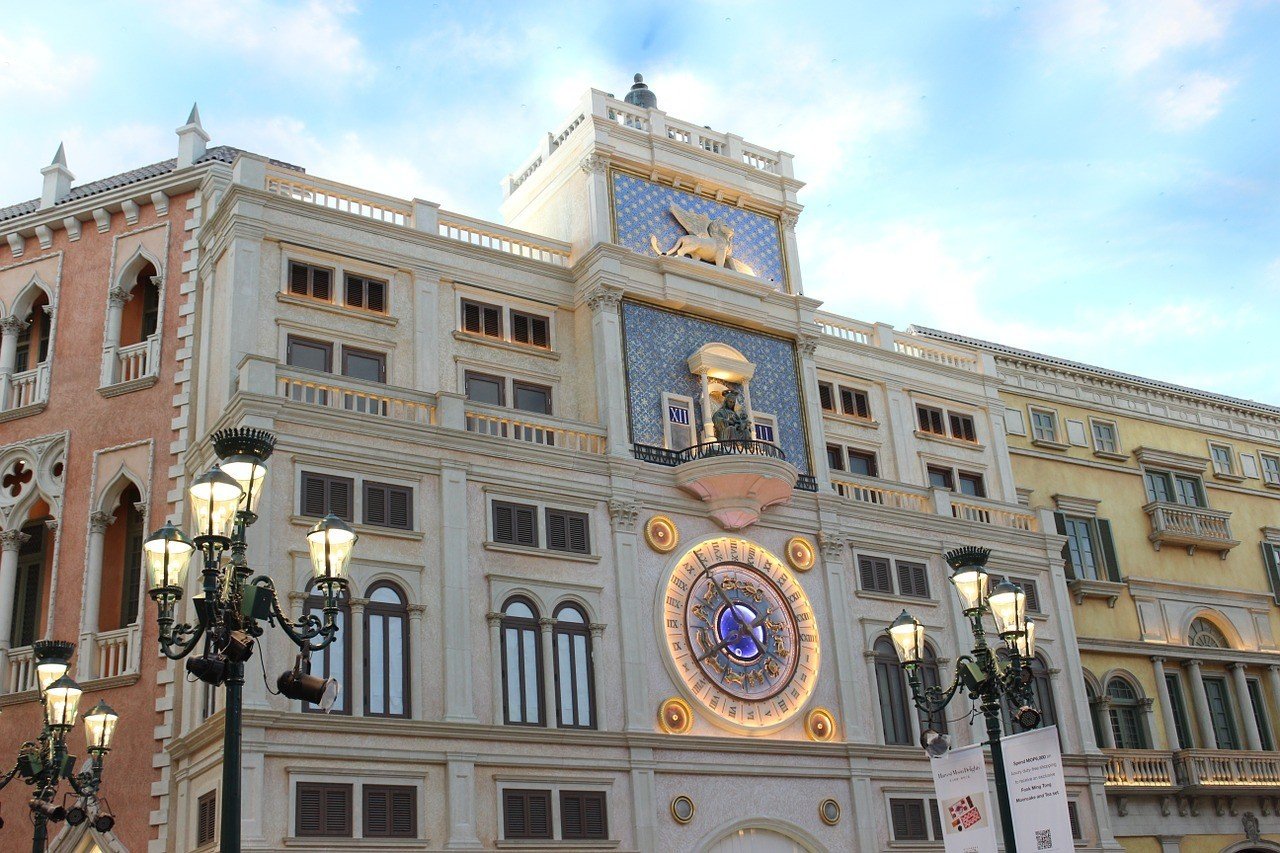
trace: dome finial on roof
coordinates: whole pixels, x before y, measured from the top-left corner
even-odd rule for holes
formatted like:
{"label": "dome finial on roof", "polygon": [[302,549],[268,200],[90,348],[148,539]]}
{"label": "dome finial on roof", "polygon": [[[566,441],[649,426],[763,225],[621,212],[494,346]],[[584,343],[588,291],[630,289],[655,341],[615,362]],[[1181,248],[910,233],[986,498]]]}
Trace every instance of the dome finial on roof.
{"label": "dome finial on roof", "polygon": [[630,90],[625,97],[626,102],[638,107],[648,109],[657,108],[657,98],[644,82],[642,73],[635,73],[634,82]]}

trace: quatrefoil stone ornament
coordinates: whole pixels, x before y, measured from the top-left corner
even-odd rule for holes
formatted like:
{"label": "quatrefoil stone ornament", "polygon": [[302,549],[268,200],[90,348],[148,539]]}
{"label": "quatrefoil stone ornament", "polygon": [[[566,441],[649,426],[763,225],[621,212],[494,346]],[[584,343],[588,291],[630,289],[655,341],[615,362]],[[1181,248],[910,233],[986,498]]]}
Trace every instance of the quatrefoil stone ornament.
{"label": "quatrefoil stone ornament", "polygon": [[26,467],[25,461],[17,460],[11,467],[10,471],[6,473],[0,483],[0,487],[7,491],[8,495],[13,498],[19,497],[22,493],[24,488],[33,478],[33,471]]}

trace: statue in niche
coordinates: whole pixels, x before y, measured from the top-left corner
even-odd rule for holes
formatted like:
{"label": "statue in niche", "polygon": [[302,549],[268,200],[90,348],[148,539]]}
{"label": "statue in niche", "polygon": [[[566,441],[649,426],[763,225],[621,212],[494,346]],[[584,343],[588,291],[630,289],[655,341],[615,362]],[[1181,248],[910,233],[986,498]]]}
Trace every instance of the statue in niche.
{"label": "statue in niche", "polygon": [[753,276],[757,273],[748,265],[731,257],[733,234],[733,228],[723,219],[712,219],[707,215],[687,210],[673,204],[668,210],[687,233],[679,238],[670,250],[664,251],[659,247],[656,236],[651,234],[651,249],[660,256],[682,256],[710,263]]}
{"label": "statue in niche", "polygon": [[740,392],[733,390],[729,390],[724,393],[721,406],[713,415],[712,421],[714,434],[717,441],[749,441],[753,439],[752,425],[749,414],[740,407]]}
{"label": "statue in niche", "polygon": [[1260,842],[1260,823],[1256,815],[1250,811],[1246,811],[1242,818],[1242,823],[1245,834],[1248,841],[1255,843]]}

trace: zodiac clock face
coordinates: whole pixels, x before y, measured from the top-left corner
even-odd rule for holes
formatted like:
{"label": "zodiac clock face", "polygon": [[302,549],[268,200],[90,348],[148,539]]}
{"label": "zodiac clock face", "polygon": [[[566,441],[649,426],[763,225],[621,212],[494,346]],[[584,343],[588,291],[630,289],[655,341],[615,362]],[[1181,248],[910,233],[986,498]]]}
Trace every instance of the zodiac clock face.
{"label": "zodiac clock face", "polygon": [[686,553],[671,572],[663,593],[663,634],[674,670],[688,692],[724,725],[760,733],[783,725],[804,706],[816,686],[819,669],[819,641],[813,610],[800,584],[776,556],[746,539],[724,538],[704,542]]}

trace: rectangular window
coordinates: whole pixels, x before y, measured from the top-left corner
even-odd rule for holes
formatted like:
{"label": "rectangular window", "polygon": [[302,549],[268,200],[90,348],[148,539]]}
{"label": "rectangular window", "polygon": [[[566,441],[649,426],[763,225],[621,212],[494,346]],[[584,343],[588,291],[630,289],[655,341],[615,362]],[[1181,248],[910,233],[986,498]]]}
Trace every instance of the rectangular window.
{"label": "rectangular window", "polygon": [[1262,543],[1264,564],[1272,590],[1274,599],[1280,605],[1280,546],[1270,542]]}
{"label": "rectangular window", "polygon": [[462,318],[462,327],[464,331],[500,339],[503,337],[502,309],[498,306],[486,304],[469,300],[462,300],[461,304]]}
{"label": "rectangular window", "polygon": [[513,310],[510,312],[511,338],[514,342],[526,344],[541,348],[549,348],[549,319],[544,317]]}
{"label": "rectangular window", "polygon": [[408,530],[412,528],[413,488],[369,481],[363,483],[363,524]]}
{"label": "rectangular window", "polygon": [[960,471],[957,475],[959,487],[959,491],[963,494],[981,498],[986,496],[984,480],[981,474]]}
{"label": "rectangular window", "polygon": [[287,339],[286,350],[287,365],[328,373],[332,372],[332,360],[333,346],[329,343],[301,338],[290,335]]}
{"label": "rectangular window", "polygon": [[1070,577],[1093,580],[1102,579],[1101,564],[1094,536],[1094,526],[1091,519],[1065,516],[1059,513],[1057,517],[1059,521],[1059,532],[1067,537],[1066,549],[1070,572]]}
{"label": "rectangular window", "polygon": [[818,386],[820,406],[822,410],[830,412],[835,412],[835,408],[834,399],[835,395],[834,386],[828,382],[819,382]]}
{"label": "rectangular window", "polygon": [[545,513],[546,525],[547,549],[582,554],[590,554],[588,514],[548,508]]}
{"label": "rectangular window", "polygon": [[1232,476],[1236,475],[1232,450],[1230,446],[1210,443],[1209,446],[1214,472],[1221,475]]}
{"label": "rectangular window", "polygon": [[1210,719],[1215,736],[1217,749],[1234,750],[1239,749],[1239,742],[1235,725],[1232,707],[1225,679],[1217,677],[1204,677],[1203,682],[1209,708]]}
{"label": "rectangular window", "polygon": [[930,486],[950,490],[954,490],[954,481],[952,469],[933,466],[928,466],[927,470]]}
{"label": "rectangular window", "polygon": [[670,450],[684,450],[696,443],[692,414],[692,400],[687,397],[663,393],[664,422],[666,445]]}
{"label": "rectangular window", "polygon": [[501,377],[467,371],[464,376],[465,394],[468,400],[499,406],[504,405],[505,396],[504,391],[505,382]]}
{"label": "rectangular window", "polygon": [[899,591],[900,595],[924,598],[930,598],[929,591],[927,569],[924,564],[899,560],[895,562],[898,577]]}
{"label": "rectangular window", "polygon": [[835,471],[841,471],[845,470],[844,457],[844,449],[839,445],[828,444],[826,448],[828,469]]}
{"label": "rectangular window", "polygon": [[1083,840],[1083,834],[1078,812],[1078,804],[1074,801],[1068,801],[1067,805],[1068,809],[1068,814],[1072,835],[1073,841],[1079,841]]}
{"label": "rectangular window", "polygon": [[345,298],[347,306],[359,308],[379,313],[387,313],[387,281],[347,273],[345,277]]}
{"label": "rectangular window", "polygon": [[1175,495],[1177,502],[1188,506],[1205,507],[1206,503],[1200,479],[1197,477],[1181,475],[1175,475],[1174,479],[1175,485]]}
{"label": "rectangular window", "polygon": [[1057,443],[1058,440],[1056,429],[1057,418],[1056,413],[1050,410],[1031,409],[1030,413],[1033,439]]}
{"label": "rectangular window", "polygon": [[552,839],[551,816],[551,792],[547,790],[526,790],[508,789],[503,791],[503,839]]}
{"label": "rectangular window", "polygon": [[881,558],[866,556],[859,556],[859,570],[861,587],[864,591],[879,592],[893,594],[893,588],[889,560]]}
{"label": "rectangular window", "polygon": [[1175,673],[1166,673],[1166,686],[1171,705],[1179,749],[1190,749],[1194,748],[1188,714],[1183,691],[1180,683],[1179,676]]}
{"label": "rectangular window", "polygon": [[1025,598],[1025,609],[1027,613],[1042,613],[1041,605],[1038,593],[1038,587],[1036,581],[1029,579],[1014,578],[1010,577],[1009,580],[1020,588],[1024,592]]}
{"label": "rectangular window", "polygon": [[348,522],[353,522],[353,508],[354,480],[351,478],[305,472],[301,475],[301,497],[299,515],[318,517],[332,514]]}
{"label": "rectangular window", "polygon": [[841,411],[845,415],[866,419],[870,419],[870,413],[868,395],[862,390],[843,387],[839,389],[841,405]]}
{"label": "rectangular window", "polygon": [[932,407],[917,405],[918,428],[922,432],[940,435],[947,435],[942,410]]}
{"label": "rectangular window", "polygon": [[494,501],[492,505],[492,542],[517,545],[538,548],[537,511],[535,506],[505,502]]}
{"label": "rectangular window", "polygon": [[1146,487],[1148,501],[1173,502],[1173,488],[1171,476],[1167,472],[1153,471],[1144,471],[1144,483]]}
{"label": "rectangular window", "polygon": [[552,414],[551,388],[520,381],[513,381],[513,407],[519,410],[548,415]]}
{"label": "rectangular window", "polygon": [[893,841],[930,841],[928,824],[926,823],[925,804],[924,799],[891,798],[889,802]]}
{"label": "rectangular window", "polygon": [[1275,485],[1280,485],[1280,456],[1269,455],[1259,453],[1262,471],[1262,479],[1267,483]]}
{"label": "rectangular window", "polygon": [[363,809],[363,838],[417,838],[417,817],[416,813],[417,797],[416,787],[410,786],[385,785],[364,785],[362,789]]}
{"label": "rectangular window", "polygon": [[760,413],[753,413],[753,432],[755,440],[776,445],[777,439],[777,430],[776,419],[771,415]]}
{"label": "rectangular window", "polygon": [[353,788],[351,784],[330,783],[298,782],[295,789],[296,819],[295,834],[299,837],[352,837],[352,800]]}
{"label": "rectangular window", "polygon": [[560,791],[560,808],[561,838],[567,840],[608,839],[606,800],[604,792],[590,791]]}
{"label": "rectangular window", "polygon": [[342,375],[352,378],[371,382],[386,383],[386,355],[343,346],[342,351]]}
{"label": "rectangular window", "polygon": [[876,457],[874,453],[848,449],[849,472],[869,477],[879,477]]}
{"label": "rectangular window", "polygon": [[217,817],[217,790],[207,792],[199,797],[197,801],[196,834],[196,845],[212,844],[216,839]]}
{"label": "rectangular window", "polygon": [[949,422],[952,438],[976,443],[977,439],[974,419],[969,415],[949,413]]}
{"label": "rectangular window", "polygon": [[1249,698],[1258,728],[1262,749],[1268,751],[1274,750],[1274,743],[1265,701],[1262,694],[1259,682],[1255,679],[1247,679],[1247,687]]}
{"label": "rectangular window", "polygon": [[1119,446],[1116,425],[1110,422],[1091,420],[1091,426],[1095,451],[1107,453],[1119,453]]}
{"label": "rectangular window", "polygon": [[291,261],[289,265],[289,293],[296,295],[304,296],[328,302],[332,300],[332,283],[333,269]]}

